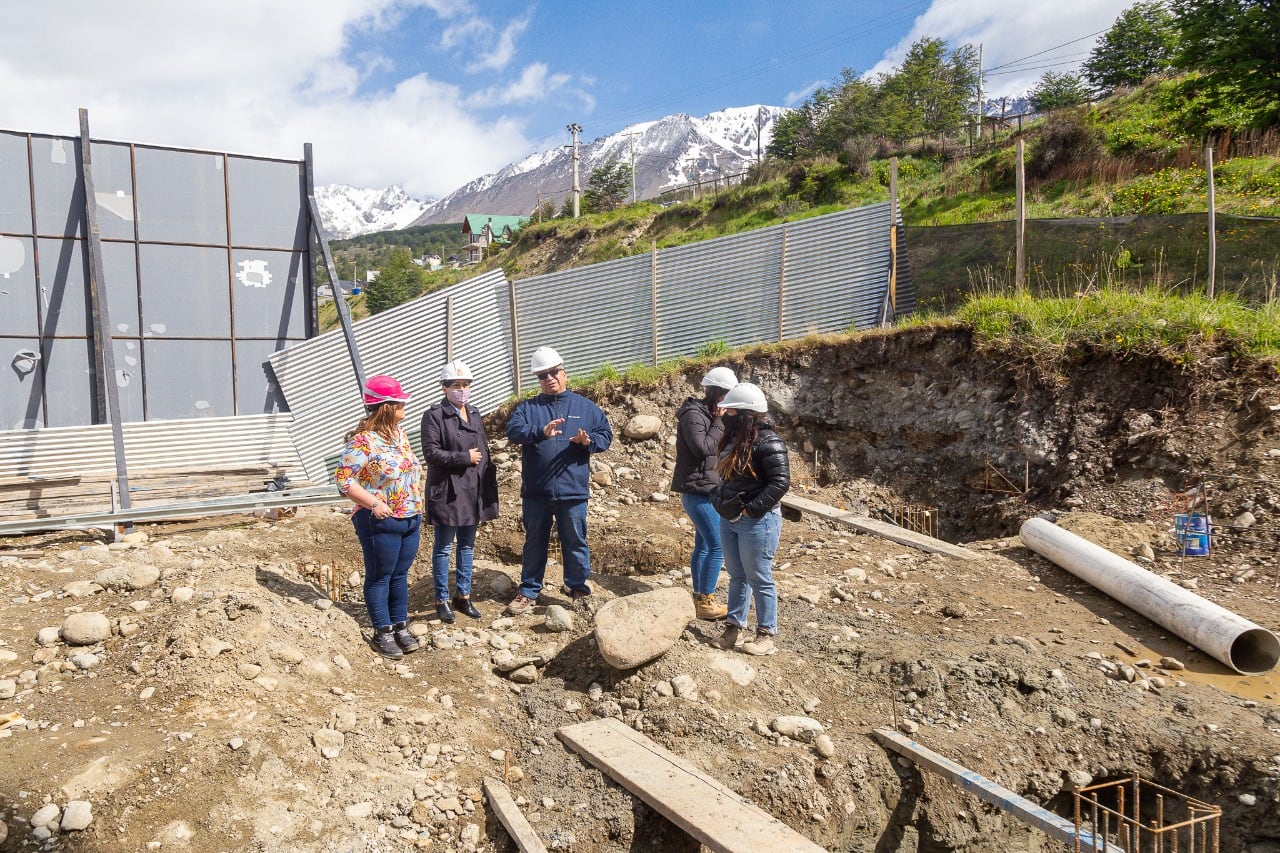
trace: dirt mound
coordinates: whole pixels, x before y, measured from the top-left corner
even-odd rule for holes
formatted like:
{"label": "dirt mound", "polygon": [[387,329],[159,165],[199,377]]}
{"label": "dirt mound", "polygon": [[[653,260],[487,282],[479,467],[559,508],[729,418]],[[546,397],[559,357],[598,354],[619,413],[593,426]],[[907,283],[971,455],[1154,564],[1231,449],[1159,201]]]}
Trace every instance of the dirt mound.
{"label": "dirt mound", "polygon": [[[612,671],[593,646],[592,609],[561,598],[556,567],[535,614],[514,619],[501,615],[519,573],[519,455],[494,436],[502,471],[502,517],[480,532],[475,597],[482,619],[434,623],[428,560],[415,566],[410,604],[426,648],[393,665],[369,651],[355,539],[343,512],[307,508],[276,522],[242,518],[145,527],[139,541],[107,545],[83,533],[10,539],[0,558],[0,817],[8,831],[0,849],[515,850],[480,794],[484,776],[503,776],[550,850],[697,850],[683,834],[557,741],[556,728],[602,715],[620,718],[831,850],[994,850],[1039,843],[1023,825],[891,756],[868,735],[876,727],[893,728],[1065,815],[1072,787],[1135,773],[1223,807],[1222,850],[1271,850],[1280,832],[1280,713],[1276,675],[1239,677],[1179,639],[1026,550],[1014,536],[1019,522],[1038,512],[1266,627],[1274,627],[1278,578],[1272,517],[1280,497],[1275,384],[1223,365],[1191,382],[1171,365],[1084,361],[1062,383],[975,352],[963,333],[916,332],[757,357],[732,367],[766,389],[791,449],[797,494],[879,518],[907,504],[934,508],[941,537],[968,543],[976,561],[935,556],[810,518],[786,522],[778,558],[780,653],[760,659],[708,646],[719,626],[694,622],[667,655],[632,672]],[[617,442],[599,461],[589,520],[597,601],[661,586],[685,586],[692,529],[667,490],[673,454],[669,427],[652,440]],[[667,424],[694,384],[676,376],[655,387],[612,386],[597,394],[617,433],[634,413],[659,414]],[[1219,528],[1209,557],[1179,556],[1171,525],[1191,489],[1204,487]],[[70,614],[98,612],[109,621],[111,636],[88,646],[67,646],[56,631]],[[86,830],[60,831],[57,821],[71,801],[88,802],[93,816]],[[780,716],[816,720],[828,741],[783,731]],[[1029,493],[1009,496],[992,487],[992,470]],[[573,625],[551,620],[549,606],[565,607]],[[110,569],[111,590],[94,580]]]}

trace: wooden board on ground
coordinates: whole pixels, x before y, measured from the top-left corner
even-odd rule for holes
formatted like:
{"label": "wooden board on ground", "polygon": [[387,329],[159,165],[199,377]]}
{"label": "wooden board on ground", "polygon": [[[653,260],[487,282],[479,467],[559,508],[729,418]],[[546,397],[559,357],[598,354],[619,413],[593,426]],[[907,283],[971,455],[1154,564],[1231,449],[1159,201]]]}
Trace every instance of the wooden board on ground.
{"label": "wooden board on ground", "polygon": [[819,502],[789,495],[782,498],[782,504],[796,510],[816,515],[862,532],[875,535],[928,552],[968,560],[981,559],[979,554],[959,546],[902,528],[891,523],[853,514]]}
{"label": "wooden board on ground", "polygon": [[508,833],[516,844],[521,853],[546,853],[546,848],[517,805],[506,785],[496,778],[486,777],[484,781],[484,788],[491,806]]}
{"label": "wooden board on ground", "polygon": [[708,848],[723,853],[825,853],[824,849],[683,759],[613,717],[561,727],[556,734],[565,743]]}

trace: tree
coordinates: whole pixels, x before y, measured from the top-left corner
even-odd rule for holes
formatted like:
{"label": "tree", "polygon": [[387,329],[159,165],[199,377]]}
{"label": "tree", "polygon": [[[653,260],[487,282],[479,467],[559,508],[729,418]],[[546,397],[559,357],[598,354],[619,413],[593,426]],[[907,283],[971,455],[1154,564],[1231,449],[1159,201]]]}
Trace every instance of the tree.
{"label": "tree", "polygon": [[1084,77],[1096,93],[1107,94],[1123,86],[1136,86],[1152,75],[1169,71],[1172,67],[1178,32],[1173,15],[1161,0],[1140,0],[1123,12],[1099,41],[1082,67]]}
{"label": "tree", "polygon": [[1280,123],[1280,0],[1171,0],[1171,8],[1178,34],[1175,65],[1181,69],[1201,72],[1201,79],[1191,81],[1191,86],[1204,96],[1207,107],[1221,117],[1219,123],[1229,126],[1265,127]]}
{"label": "tree", "polygon": [[1031,107],[1037,112],[1045,112],[1055,109],[1077,105],[1088,101],[1090,92],[1079,74],[1069,72],[1059,73],[1048,70],[1028,94]]}
{"label": "tree", "polygon": [[541,198],[531,213],[531,218],[537,222],[543,222],[554,218],[556,214],[556,207],[552,198]]}
{"label": "tree", "polygon": [[923,38],[911,45],[900,69],[895,73],[882,77],[880,85],[881,104],[890,111],[882,117],[885,134],[903,140],[914,136],[952,133],[960,129],[967,119],[976,91],[978,76],[976,49],[967,44],[948,52],[946,41],[936,38]]}
{"label": "tree", "polygon": [[425,285],[423,270],[414,263],[408,248],[400,248],[393,251],[388,262],[380,271],[377,279],[365,286],[366,304],[372,315],[397,306],[421,294]]}
{"label": "tree", "polygon": [[632,176],[631,165],[617,161],[612,161],[594,169],[591,174],[583,198],[586,210],[590,212],[603,212],[615,209],[622,203],[630,192]]}

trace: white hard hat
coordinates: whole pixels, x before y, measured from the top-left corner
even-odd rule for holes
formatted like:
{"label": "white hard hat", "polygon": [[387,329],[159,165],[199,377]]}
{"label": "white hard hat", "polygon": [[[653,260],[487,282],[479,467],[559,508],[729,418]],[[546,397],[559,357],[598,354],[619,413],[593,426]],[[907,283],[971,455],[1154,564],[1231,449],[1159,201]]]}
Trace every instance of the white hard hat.
{"label": "white hard hat", "polygon": [[474,378],[470,368],[462,360],[455,360],[445,364],[441,371],[440,380],[443,383],[449,383],[455,380],[473,380]]}
{"label": "white hard hat", "polygon": [[704,387],[717,387],[725,390],[729,390],[739,383],[734,373],[728,367],[716,367],[709,371],[702,379],[701,384]]}
{"label": "white hard hat", "polygon": [[734,386],[718,404],[723,409],[748,410],[762,413],[767,412],[767,402],[763,391],[757,385],[747,382],[743,382]]}
{"label": "white hard hat", "polygon": [[563,360],[560,356],[553,348],[544,346],[537,349],[532,355],[530,367],[530,371],[535,374],[563,364]]}

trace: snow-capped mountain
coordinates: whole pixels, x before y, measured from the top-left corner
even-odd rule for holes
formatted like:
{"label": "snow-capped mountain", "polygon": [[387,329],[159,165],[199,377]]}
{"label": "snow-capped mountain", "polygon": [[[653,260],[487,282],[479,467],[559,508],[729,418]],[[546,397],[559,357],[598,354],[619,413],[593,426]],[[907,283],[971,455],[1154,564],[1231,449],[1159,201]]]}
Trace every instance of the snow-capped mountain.
{"label": "snow-capped mountain", "polygon": [[[632,125],[616,133],[579,144],[579,186],[585,191],[591,171],[610,162],[635,163],[636,198],[651,198],[667,188],[739,173],[745,170],[769,144],[775,120],[788,112],[787,108],[760,105],[722,110],[700,118],[678,113],[655,121]],[[492,174],[481,176],[428,206],[412,225],[459,222],[470,212],[528,216],[542,199],[550,199],[558,208],[572,190],[572,150],[566,145],[531,155]]]}
{"label": "snow-capped mountain", "polygon": [[329,184],[316,188],[316,200],[325,233],[329,239],[341,239],[364,234],[407,227],[420,217],[429,206],[429,202],[412,198],[400,188],[395,186],[383,189],[363,189],[340,184]]}

